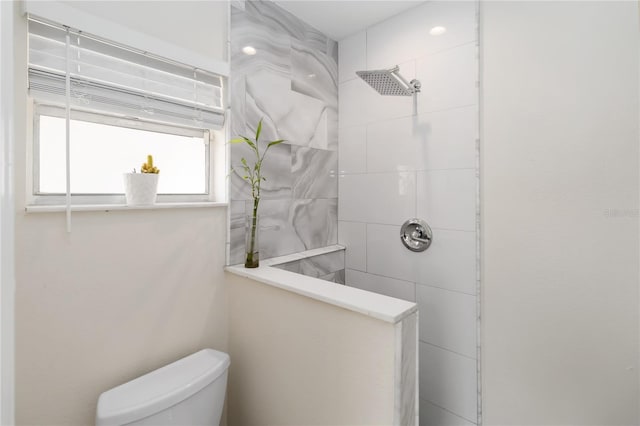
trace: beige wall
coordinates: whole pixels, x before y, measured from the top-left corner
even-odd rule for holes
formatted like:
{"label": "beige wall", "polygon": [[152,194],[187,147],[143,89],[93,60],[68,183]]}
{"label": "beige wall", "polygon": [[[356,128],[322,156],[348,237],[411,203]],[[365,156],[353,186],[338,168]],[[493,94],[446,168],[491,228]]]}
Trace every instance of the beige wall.
{"label": "beige wall", "polygon": [[[24,214],[26,135],[26,24],[23,16],[16,14],[16,194],[16,265],[17,283],[16,306],[16,377],[17,423],[21,425],[87,425],[93,423],[97,398],[102,391],[204,347],[227,350],[226,298],[223,269],[225,259],[226,208],[217,208],[73,213],[71,235],[66,234],[64,213]],[[169,26],[164,22],[157,22],[167,34],[189,32],[189,28],[176,21]],[[216,41],[226,40],[226,27],[215,27]],[[184,12],[179,2],[162,2],[163,10],[175,7]],[[185,34],[179,34],[175,41],[184,41]],[[153,2],[144,2],[150,8],[159,6]],[[136,16],[132,8],[130,20]]]}
{"label": "beige wall", "polygon": [[227,274],[229,298],[229,351],[231,358],[228,395],[228,420],[231,425],[362,425],[368,424],[391,425],[394,421],[394,357],[395,329],[393,324],[384,322],[322,302],[282,290],[244,278]]}
{"label": "beige wall", "polygon": [[639,279],[638,174],[638,2],[481,2],[482,93],[482,264],[482,344],[483,416],[485,425],[552,424],[638,424],[638,283]]}

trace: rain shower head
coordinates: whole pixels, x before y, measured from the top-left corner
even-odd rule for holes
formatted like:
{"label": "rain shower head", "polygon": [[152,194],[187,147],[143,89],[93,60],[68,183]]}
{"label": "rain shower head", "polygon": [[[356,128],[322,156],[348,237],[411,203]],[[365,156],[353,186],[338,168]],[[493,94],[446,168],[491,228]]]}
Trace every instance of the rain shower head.
{"label": "rain shower head", "polygon": [[399,74],[399,66],[395,66],[393,69],[379,70],[356,71],[356,74],[361,78],[380,94],[387,96],[410,96],[420,92],[421,83],[415,79],[408,82]]}

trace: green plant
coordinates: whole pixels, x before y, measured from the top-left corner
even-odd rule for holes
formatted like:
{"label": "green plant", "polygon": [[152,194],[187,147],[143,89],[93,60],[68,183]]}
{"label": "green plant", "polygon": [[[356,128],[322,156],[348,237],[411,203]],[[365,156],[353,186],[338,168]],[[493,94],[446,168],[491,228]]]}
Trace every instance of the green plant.
{"label": "green plant", "polygon": [[249,243],[249,247],[246,247],[247,256],[245,262],[245,267],[258,267],[259,259],[253,254],[257,254],[255,245],[257,228],[258,211],[260,199],[261,183],[267,179],[262,174],[262,165],[268,150],[273,146],[284,142],[284,140],[277,140],[268,142],[263,152],[260,152],[259,139],[262,129],[262,118],[258,123],[254,139],[253,140],[244,136],[232,139],[230,143],[244,143],[250,147],[255,157],[254,161],[250,164],[243,156],[241,159],[241,166],[243,171],[242,178],[250,184],[253,201],[252,220],[251,233]]}

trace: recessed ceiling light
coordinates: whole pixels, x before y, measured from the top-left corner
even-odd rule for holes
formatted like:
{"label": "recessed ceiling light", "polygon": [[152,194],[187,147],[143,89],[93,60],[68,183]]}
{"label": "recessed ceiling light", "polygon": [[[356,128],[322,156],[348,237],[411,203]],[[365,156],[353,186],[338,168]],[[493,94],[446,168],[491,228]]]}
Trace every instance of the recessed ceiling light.
{"label": "recessed ceiling light", "polygon": [[316,74],[315,73],[311,73],[306,76],[311,79],[316,77]]}
{"label": "recessed ceiling light", "polygon": [[439,26],[434,26],[429,32],[430,34],[434,36],[438,36],[443,34],[447,31],[445,27]]}
{"label": "recessed ceiling light", "polygon": [[250,46],[246,46],[242,48],[242,52],[246,54],[247,55],[254,55],[258,52],[257,51],[254,47]]}

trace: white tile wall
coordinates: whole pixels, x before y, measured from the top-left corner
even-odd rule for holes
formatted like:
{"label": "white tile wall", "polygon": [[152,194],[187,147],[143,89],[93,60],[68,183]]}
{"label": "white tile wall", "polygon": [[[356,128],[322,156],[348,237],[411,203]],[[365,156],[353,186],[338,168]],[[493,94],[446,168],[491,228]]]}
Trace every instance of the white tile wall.
{"label": "white tile wall", "polygon": [[418,144],[420,150],[417,155],[423,160],[422,168],[428,170],[441,169],[476,168],[476,140],[478,136],[478,112],[477,105],[466,107],[430,113],[420,115],[417,127],[423,131],[415,133],[422,142]]}
{"label": "white tile wall", "polygon": [[[366,128],[366,171],[375,172],[405,170],[474,169],[476,164],[476,154],[475,150],[478,126],[477,121],[477,106],[471,106],[371,123]],[[344,139],[350,147],[354,144],[345,135]],[[351,164],[351,155],[346,161]],[[363,140],[360,136],[357,141]]]}
{"label": "white tile wall", "polygon": [[371,274],[350,269],[346,269],[346,281],[350,286],[373,292],[378,293],[397,298],[414,302],[416,301],[416,287],[414,283]]}
{"label": "white tile wall", "polygon": [[437,53],[417,60],[416,67],[416,77],[421,81],[423,89],[418,98],[418,113],[423,113],[468,105],[477,104],[477,47],[475,43],[470,43],[459,47]]}
{"label": "white tile wall", "polygon": [[367,224],[367,271],[375,274],[399,279],[407,281],[415,281],[416,272],[418,269],[418,264],[425,258],[426,252],[420,253],[414,253],[407,250],[402,244],[400,240],[400,226],[389,225]]}
{"label": "white tile wall", "polygon": [[[387,68],[414,58],[422,57],[429,54],[476,40],[476,8],[474,2],[443,1],[427,2],[427,3],[396,16],[367,30],[367,66],[373,69]],[[446,28],[446,32],[438,36],[432,36],[429,32],[434,26],[442,26]]]}
{"label": "white tile wall", "polygon": [[426,133],[422,131],[418,117],[410,116],[391,120],[375,122],[367,126],[367,145],[366,154],[367,172],[380,172],[404,170],[419,170],[426,161],[421,148],[425,143]]}
{"label": "white tile wall", "polygon": [[421,308],[419,319],[419,329],[420,339],[445,349],[453,351],[471,358],[476,358],[477,354],[476,335],[476,298],[472,295],[463,294],[427,286],[418,285],[416,289],[416,295],[418,303]]}
{"label": "white tile wall", "polygon": [[366,271],[376,274],[395,278],[472,295],[476,295],[476,237],[474,232],[451,231],[434,229],[433,243],[427,251],[418,253],[408,251],[400,242],[400,226],[391,225],[367,224],[366,240],[367,262]]}
{"label": "white tile wall", "polygon": [[366,223],[339,221],[338,224],[338,243],[346,247],[345,254],[345,267],[349,269],[364,271],[366,270]]}
{"label": "white tile wall", "polygon": [[366,124],[367,120],[368,103],[373,91],[366,83],[360,79],[355,79],[339,84],[339,128],[347,127]]}
{"label": "white tile wall", "polygon": [[406,218],[415,216],[416,196],[415,172],[400,172],[398,173],[379,173],[344,175],[340,177],[341,195],[339,199],[339,220],[387,224],[395,224],[402,223]]}
{"label": "white tile wall", "polygon": [[424,426],[472,426],[476,424],[475,422],[471,422],[467,420],[455,415],[452,413],[425,400],[420,400],[419,412],[420,418],[420,424]]}
{"label": "white tile wall", "polygon": [[[339,241],[347,246],[347,285],[417,302],[420,310],[420,369],[421,425],[471,425],[477,421],[476,326],[476,236],[478,105],[477,80],[476,3],[463,1],[451,2],[428,2],[352,36],[340,43],[339,223]],[[414,98],[381,96],[354,75],[355,70],[390,68],[397,64],[405,79],[419,78],[423,84],[414,110]],[[433,229],[433,242],[429,250],[419,253],[409,251],[401,243],[399,235],[402,222],[415,217],[425,219]],[[438,37],[428,33],[434,26],[445,26],[446,32]]]}
{"label": "white tile wall", "polygon": [[474,295],[476,294],[476,232],[453,231],[433,229],[434,234],[431,246],[415,266],[416,274],[415,279],[418,283]]}
{"label": "white tile wall", "polygon": [[361,32],[342,40],[339,44],[339,82],[341,83],[353,79],[358,78],[354,72],[367,69],[366,60],[366,32]]}
{"label": "white tile wall", "polygon": [[367,129],[364,124],[359,126],[344,127],[339,130],[339,169],[340,173],[360,173],[366,171],[367,139]]}
{"label": "white tile wall", "polygon": [[475,169],[462,169],[460,170],[449,170],[421,171],[417,173],[417,215],[427,220],[431,227],[445,229],[475,231],[476,221],[476,207],[477,181]]}
{"label": "white tile wall", "polygon": [[437,347],[426,343],[421,343],[419,351],[420,363],[420,397],[460,416],[471,422],[475,422],[477,418],[477,385],[476,360]]}

